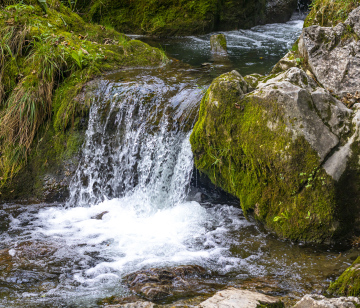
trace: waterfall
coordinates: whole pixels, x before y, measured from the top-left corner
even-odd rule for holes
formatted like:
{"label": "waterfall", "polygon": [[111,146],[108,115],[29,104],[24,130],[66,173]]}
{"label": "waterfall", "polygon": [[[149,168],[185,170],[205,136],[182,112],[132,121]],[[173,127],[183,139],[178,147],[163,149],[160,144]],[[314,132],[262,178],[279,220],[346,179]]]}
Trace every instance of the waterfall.
{"label": "waterfall", "polygon": [[123,83],[113,82],[103,82],[100,87],[92,104],[89,117],[89,123],[83,153],[83,157],[70,186],[70,198],[66,205],[71,206],[84,206],[97,204],[106,200],[137,194],[141,194],[149,204],[156,208],[168,207],[184,200],[188,189],[193,167],[191,148],[189,142],[190,130],[196,117],[197,110],[202,93],[193,83],[170,84],[159,78],[149,76],[141,81],[135,80]]}

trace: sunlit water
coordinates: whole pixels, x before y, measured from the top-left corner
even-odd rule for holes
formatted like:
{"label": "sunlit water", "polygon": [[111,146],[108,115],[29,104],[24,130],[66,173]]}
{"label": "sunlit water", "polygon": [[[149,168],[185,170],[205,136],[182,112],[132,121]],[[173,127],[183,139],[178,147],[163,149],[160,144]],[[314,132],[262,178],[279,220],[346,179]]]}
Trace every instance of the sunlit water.
{"label": "sunlit water", "polygon": [[[193,159],[189,138],[193,126],[196,121],[200,101],[212,78],[212,68],[194,69],[182,64],[151,70],[129,70],[106,76],[99,81],[90,112],[82,160],[71,183],[71,194],[67,204],[51,205],[31,205],[26,208],[13,205],[3,205],[4,209],[11,214],[11,227],[0,235],[0,248],[10,251],[11,262],[0,260],[0,307],[97,307],[96,300],[112,295],[127,296],[129,292],[122,280],[125,275],[141,269],[153,267],[167,267],[189,264],[201,265],[208,270],[210,282],[202,288],[201,294],[210,294],[228,285],[240,286],[282,296],[297,298],[308,292],[318,292],[357,255],[354,251],[341,252],[333,249],[302,245],[281,241],[253,222],[246,220],[236,200],[214,194],[200,185],[198,175],[193,172]],[[257,46],[262,44],[244,40],[237,43],[235,37],[228,45],[246,44]],[[254,39],[261,37],[258,30],[249,30],[257,33]],[[238,32],[229,32],[228,36],[239,35]],[[203,193],[203,199],[199,200],[199,193]]]}

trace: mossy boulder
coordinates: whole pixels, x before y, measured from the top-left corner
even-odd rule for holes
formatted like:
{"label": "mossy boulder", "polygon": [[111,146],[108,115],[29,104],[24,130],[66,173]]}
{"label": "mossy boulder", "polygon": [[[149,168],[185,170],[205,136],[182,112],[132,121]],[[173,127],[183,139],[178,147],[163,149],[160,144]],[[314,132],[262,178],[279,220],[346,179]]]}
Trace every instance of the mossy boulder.
{"label": "mossy boulder", "polygon": [[[355,226],[359,218],[353,213],[359,213],[358,201],[360,188],[359,176],[358,123],[359,111],[352,112],[325,90],[319,87],[317,83],[302,70],[298,68],[292,68],[281,74],[264,77],[258,76],[258,82],[255,90],[249,93],[252,87],[236,71],[226,74],[215,79],[201,102],[199,117],[190,139],[195,159],[195,166],[210,178],[213,183],[239,198],[241,206],[246,216],[252,212],[256,219],[281,236],[289,239],[321,242],[346,233]],[[338,114],[333,117],[334,109]]]}
{"label": "mossy boulder", "polygon": [[226,38],[224,34],[215,34],[217,35],[212,35],[210,38],[211,51],[214,53],[227,54],[227,45]]}
{"label": "mossy boulder", "polygon": [[327,291],[330,295],[339,296],[355,296],[360,297],[360,257],[358,257],[352,265],[334,282],[330,286]]}
{"label": "mossy boulder", "polygon": [[269,22],[284,22],[290,19],[292,13],[296,8],[296,0],[229,0],[225,1],[221,0],[200,0],[196,1],[188,0],[170,0],[154,1],[142,0],[134,1],[128,0],[124,1],[116,0],[96,0],[91,2],[90,7],[83,7],[86,18],[92,21],[110,25],[116,29],[125,33],[149,34],[162,36],[177,35],[186,35],[207,33],[216,30],[230,30],[244,28],[249,28],[259,24],[263,24]]}

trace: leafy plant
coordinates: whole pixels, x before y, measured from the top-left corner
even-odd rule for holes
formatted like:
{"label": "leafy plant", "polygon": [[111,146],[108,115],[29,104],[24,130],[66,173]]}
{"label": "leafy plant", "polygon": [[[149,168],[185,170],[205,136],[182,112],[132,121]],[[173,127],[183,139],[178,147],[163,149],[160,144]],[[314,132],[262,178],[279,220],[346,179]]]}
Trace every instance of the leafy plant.
{"label": "leafy plant", "polygon": [[76,63],[80,69],[83,69],[84,57],[83,58],[84,54],[80,49],[79,51],[75,52],[74,50],[71,54],[72,59],[76,62]]}
{"label": "leafy plant", "polygon": [[289,215],[287,211],[283,212],[279,215],[281,216],[275,216],[273,220],[275,222],[280,222],[284,220],[288,220],[289,219]]}

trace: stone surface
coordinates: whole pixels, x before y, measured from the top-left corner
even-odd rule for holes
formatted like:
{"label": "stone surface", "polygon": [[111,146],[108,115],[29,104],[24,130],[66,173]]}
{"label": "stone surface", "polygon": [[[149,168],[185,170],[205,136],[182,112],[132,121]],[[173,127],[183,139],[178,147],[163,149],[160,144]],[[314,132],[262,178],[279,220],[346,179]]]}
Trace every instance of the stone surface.
{"label": "stone surface", "polygon": [[266,23],[283,23],[288,21],[291,17],[297,7],[298,1],[296,0],[268,0],[266,6]]}
{"label": "stone surface", "polygon": [[201,308],[255,308],[261,305],[266,305],[266,307],[283,307],[283,305],[279,299],[259,293],[250,291],[233,288],[230,288],[225,290],[217,292],[216,294],[196,307]]}
{"label": "stone surface", "polygon": [[[304,136],[311,146],[318,154],[321,163],[329,153],[338,144],[339,139],[321,119],[313,105],[311,91],[316,88],[316,84],[301,70],[297,68],[292,68],[284,73],[264,83],[258,84],[258,90],[253,93],[253,96],[269,100],[273,99],[282,107],[285,114],[288,130],[292,131],[293,137]],[[275,123],[268,122],[268,126],[274,127]]]}
{"label": "stone surface", "polygon": [[226,38],[224,34],[215,34],[217,35],[213,35],[210,37],[210,41],[211,51],[214,53],[227,54],[227,45]]}
{"label": "stone surface", "polygon": [[340,23],[334,27],[328,27],[312,26],[303,29],[299,42],[299,54],[309,66],[312,72],[322,86],[338,96],[342,98],[349,93],[353,95],[360,89],[359,85],[360,79],[360,41],[357,39],[360,31],[360,20],[359,22],[360,6],[349,15],[345,23]]}
{"label": "stone surface", "polygon": [[274,66],[274,67],[271,72],[271,74],[274,74],[285,71],[293,67],[296,67],[297,65],[296,59],[294,55],[294,52],[290,51]]}
{"label": "stone surface", "polygon": [[[192,265],[187,265],[166,269],[161,269],[153,268],[146,270],[136,272],[125,277],[125,282],[131,290],[135,293],[148,300],[159,300],[174,295],[184,295],[191,292],[194,284],[198,284],[196,278],[205,274],[206,270],[200,266]],[[195,281],[191,280],[195,278]]]}
{"label": "stone surface", "polygon": [[353,297],[328,298],[325,297],[321,295],[306,295],[298,302],[297,302],[293,308],[356,308],[360,303],[360,302],[359,298]]}

